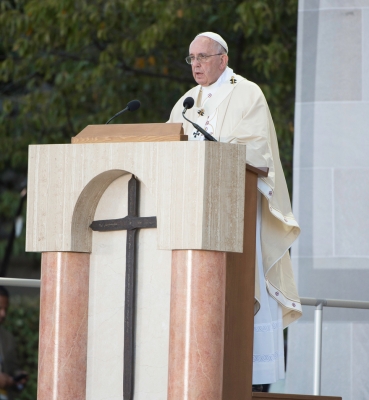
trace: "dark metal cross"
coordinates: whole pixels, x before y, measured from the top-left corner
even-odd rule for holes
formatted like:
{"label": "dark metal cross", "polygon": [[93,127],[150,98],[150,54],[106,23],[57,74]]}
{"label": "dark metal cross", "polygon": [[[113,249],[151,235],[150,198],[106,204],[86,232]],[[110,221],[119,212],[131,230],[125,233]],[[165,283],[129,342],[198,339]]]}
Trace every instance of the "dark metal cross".
{"label": "dark metal cross", "polygon": [[124,363],[123,386],[123,400],[132,400],[134,393],[135,344],[136,285],[136,233],[138,229],[147,228],[157,228],[157,222],[156,217],[138,217],[138,206],[139,200],[138,196],[139,190],[139,182],[133,175],[129,181],[128,186],[128,215],[120,219],[93,221],[90,227],[92,230],[102,232],[122,230],[127,230],[126,251],[126,268],[125,291],[124,341]]}

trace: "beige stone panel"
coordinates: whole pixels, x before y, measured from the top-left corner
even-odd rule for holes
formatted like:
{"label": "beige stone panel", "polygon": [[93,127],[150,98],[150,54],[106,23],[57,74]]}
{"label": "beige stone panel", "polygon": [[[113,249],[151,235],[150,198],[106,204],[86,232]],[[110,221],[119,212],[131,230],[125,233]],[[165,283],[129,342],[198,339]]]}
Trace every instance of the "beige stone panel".
{"label": "beige stone panel", "polygon": [[[217,243],[222,243],[227,248],[231,248],[238,240],[238,238],[243,238],[244,217],[244,209],[245,187],[239,179],[234,179],[237,177],[245,181],[245,166],[242,162],[238,163],[232,162],[242,157],[243,149],[229,148],[224,151],[219,152],[216,144],[213,144],[206,155],[207,159],[206,165],[208,170],[217,172],[214,174],[205,174],[205,188],[203,210],[204,214],[204,220],[207,224],[203,230],[203,249],[208,250],[212,250],[212,244],[215,234]],[[242,249],[238,252],[242,252],[243,248]]]}
{"label": "beige stone panel", "polygon": [[89,228],[99,200],[107,187],[117,178],[127,173],[133,173],[145,184],[157,204],[158,232],[158,248],[163,249],[197,249],[242,252],[243,220],[243,199],[244,193],[246,148],[242,145],[232,145],[224,143],[188,142],[148,143],[131,143],[29,146],[29,190],[28,195],[26,251],[66,251],[91,252],[91,242],[92,232]]}
{"label": "beige stone panel", "polygon": [[[87,361],[87,400],[101,400],[106,399],[119,400],[123,398],[124,315],[126,252],[126,231],[93,233],[93,250],[91,256]],[[141,229],[137,236],[138,251],[137,286],[136,362],[135,369],[134,400],[164,400],[167,395],[168,368],[169,324],[170,284],[171,276],[171,250],[157,250],[156,239],[157,229]],[[131,175],[125,175],[114,181],[107,189],[101,198],[96,210],[95,219],[120,218],[127,215],[127,187]],[[145,185],[141,184],[139,216],[154,216],[156,207],[154,200]]]}

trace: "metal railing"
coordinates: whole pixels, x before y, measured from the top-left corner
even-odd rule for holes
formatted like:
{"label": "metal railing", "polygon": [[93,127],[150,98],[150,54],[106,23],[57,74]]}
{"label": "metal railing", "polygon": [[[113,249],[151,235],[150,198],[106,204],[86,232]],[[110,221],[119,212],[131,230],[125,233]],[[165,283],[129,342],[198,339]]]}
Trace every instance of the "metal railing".
{"label": "metal railing", "polygon": [[0,285],[8,286],[27,287],[36,288],[40,288],[40,282],[42,282],[38,279],[30,279],[12,278],[8,278],[0,277]]}
{"label": "metal railing", "polygon": [[[361,301],[330,299],[322,299],[301,297],[301,304],[305,306],[315,306],[314,321],[314,391],[314,395],[321,395],[321,367],[322,361],[322,333],[323,311],[323,307],[351,308],[358,309],[369,309],[369,302]],[[37,288],[40,288],[41,280],[37,279],[2,278],[0,278],[0,285]]]}
{"label": "metal railing", "polygon": [[302,305],[311,306],[315,306],[314,321],[314,391],[314,395],[321,395],[321,371],[322,349],[322,333],[323,311],[323,307],[353,308],[358,309],[369,309],[369,302],[346,300],[324,299],[307,298],[303,297],[300,299]]}

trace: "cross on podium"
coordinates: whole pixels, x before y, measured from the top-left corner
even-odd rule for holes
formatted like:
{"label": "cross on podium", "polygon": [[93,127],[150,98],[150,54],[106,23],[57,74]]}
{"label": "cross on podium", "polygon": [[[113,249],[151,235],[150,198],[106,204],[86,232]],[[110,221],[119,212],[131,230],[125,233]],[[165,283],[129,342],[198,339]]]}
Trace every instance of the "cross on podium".
{"label": "cross on podium", "polygon": [[157,221],[156,217],[138,217],[139,189],[139,182],[133,174],[128,184],[128,215],[120,219],[92,221],[90,227],[93,231],[104,232],[123,230],[127,230],[126,249],[126,267],[125,290],[124,338],[124,362],[123,385],[123,400],[132,400],[134,391],[135,344],[136,294],[136,233],[138,229],[149,228],[157,228]]}

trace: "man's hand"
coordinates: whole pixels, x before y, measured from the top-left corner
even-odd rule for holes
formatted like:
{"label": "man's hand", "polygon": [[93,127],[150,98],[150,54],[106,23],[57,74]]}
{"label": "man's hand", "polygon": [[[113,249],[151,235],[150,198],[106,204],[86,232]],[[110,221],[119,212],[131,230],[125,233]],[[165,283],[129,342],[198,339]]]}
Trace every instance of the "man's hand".
{"label": "man's hand", "polygon": [[13,378],[9,375],[4,373],[0,373],[0,388],[3,389],[5,389],[14,386],[15,382]]}

